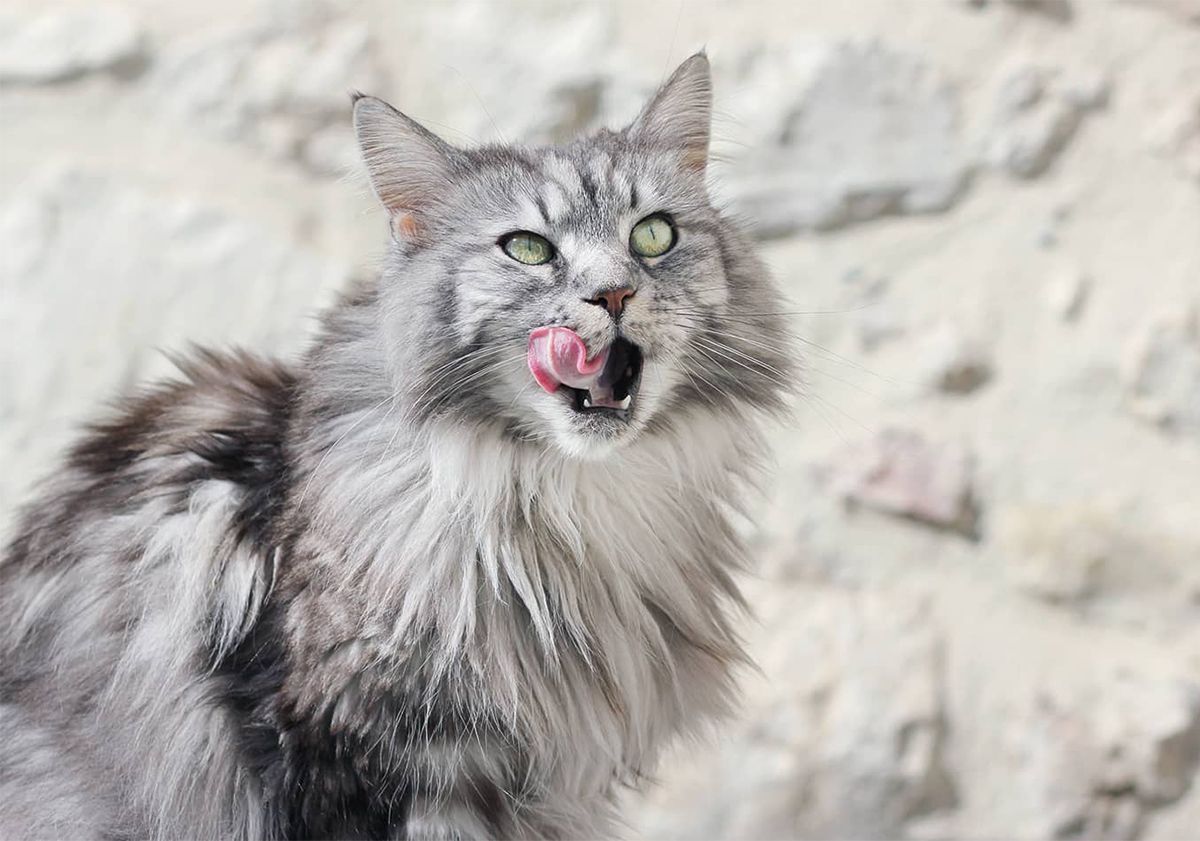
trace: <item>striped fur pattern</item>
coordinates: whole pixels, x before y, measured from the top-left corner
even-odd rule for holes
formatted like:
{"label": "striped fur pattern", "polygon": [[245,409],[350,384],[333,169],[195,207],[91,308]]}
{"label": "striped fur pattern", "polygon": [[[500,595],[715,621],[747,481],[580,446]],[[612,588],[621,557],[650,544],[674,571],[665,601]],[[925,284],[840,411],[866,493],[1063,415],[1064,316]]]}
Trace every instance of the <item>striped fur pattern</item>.
{"label": "striped fur pattern", "polygon": [[[730,707],[732,670],[744,657],[733,625],[741,604],[734,576],[746,559],[734,524],[760,456],[760,422],[781,407],[792,364],[776,294],[745,238],[711,206],[704,185],[710,103],[708,61],[700,54],[684,63],[631,127],[555,148],[452,148],[377,99],[358,98],[354,117],[373,185],[393,221],[390,254],[379,278],[352,290],[326,314],[320,336],[297,364],[199,350],[180,361],[181,376],[130,398],[79,442],[25,512],[0,572],[0,838],[450,838],[599,837],[613,832],[616,793],[648,775],[667,742],[699,731]],[[544,323],[569,326],[594,350],[622,336],[645,354],[641,389],[627,417],[585,413],[534,386],[523,358],[529,331]],[[640,260],[627,247],[631,225],[651,212],[669,212],[679,233],[677,246],[663,257]],[[496,240],[513,229],[537,231],[555,244],[557,258],[529,267],[504,255]],[[637,290],[619,319],[584,300],[616,283]]]}

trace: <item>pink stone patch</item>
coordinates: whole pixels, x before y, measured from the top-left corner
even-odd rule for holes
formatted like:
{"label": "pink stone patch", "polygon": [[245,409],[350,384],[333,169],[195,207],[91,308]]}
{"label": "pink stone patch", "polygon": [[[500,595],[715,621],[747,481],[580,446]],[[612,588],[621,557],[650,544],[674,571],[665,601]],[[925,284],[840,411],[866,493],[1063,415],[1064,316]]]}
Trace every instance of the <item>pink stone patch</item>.
{"label": "pink stone patch", "polygon": [[973,458],[961,445],[948,442],[931,442],[915,431],[902,429],[884,429],[871,440],[842,451],[832,467],[830,478],[833,490],[849,504],[862,506],[973,536],[977,527],[972,485]]}

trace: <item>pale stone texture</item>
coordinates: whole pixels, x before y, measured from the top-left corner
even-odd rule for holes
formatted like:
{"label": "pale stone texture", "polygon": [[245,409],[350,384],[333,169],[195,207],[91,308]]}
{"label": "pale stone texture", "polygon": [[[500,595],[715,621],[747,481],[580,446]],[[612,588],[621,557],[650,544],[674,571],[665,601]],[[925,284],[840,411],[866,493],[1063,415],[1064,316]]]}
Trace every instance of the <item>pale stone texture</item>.
{"label": "pale stone texture", "polygon": [[91,72],[124,68],[133,69],[144,48],[144,34],[134,17],[121,8],[99,4],[90,8],[49,10],[33,15],[0,14],[0,82],[34,84],[65,81]]}
{"label": "pale stone texture", "polygon": [[552,142],[572,139],[583,128],[631,119],[643,92],[651,89],[654,81],[627,63],[616,44],[617,8],[614,4],[497,3],[490,0],[464,0],[460,2],[432,4],[414,19],[427,49],[436,59],[432,72],[446,77],[432,92],[442,120],[453,128],[453,139],[464,141],[501,140],[532,142]]}
{"label": "pale stone texture", "polygon": [[1128,0],[1126,2],[1137,3],[1175,15],[1181,20],[1200,24],[1200,0]]}
{"label": "pale stone texture", "polygon": [[1138,415],[1172,430],[1200,437],[1200,310],[1191,306],[1181,314],[1158,321],[1133,341],[1126,362],[1128,397],[1131,410]]}
{"label": "pale stone texture", "polygon": [[1153,125],[1148,137],[1151,148],[1166,157],[1175,160],[1182,171],[1200,183],[1200,79],[1196,88],[1169,107]]}
{"label": "pale stone texture", "polygon": [[1061,267],[1052,277],[1045,291],[1046,303],[1057,317],[1066,322],[1073,322],[1079,319],[1083,313],[1092,284],[1091,278],[1078,266]]}
{"label": "pale stone texture", "polygon": [[[95,415],[109,399],[148,377],[163,375],[173,370],[164,352],[183,350],[193,343],[221,346],[236,340],[267,352],[298,348],[309,330],[320,293],[343,285],[350,275],[345,268],[307,252],[299,243],[275,235],[256,222],[238,219],[187,199],[160,197],[105,176],[70,170],[31,175],[0,207],[0,251],[5,255],[0,283],[0,442],[8,468],[0,476],[0,501],[8,508],[34,472],[43,469],[82,419]],[[40,417],[36,425],[20,421]]]}
{"label": "pale stone texture", "polygon": [[1071,140],[1088,112],[1105,105],[1109,91],[1107,79],[1093,72],[1066,71],[1037,65],[1021,65],[1009,70],[1001,82],[996,99],[994,125],[985,140],[984,161],[1017,177],[1030,178],[1039,175],[1048,167]]}
{"label": "pale stone texture", "polygon": [[947,82],[917,57],[890,50],[881,45],[852,43],[807,44],[750,52],[742,61],[739,84],[760,94],[742,109],[753,153],[740,156],[728,175],[731,192],[757,232],[779,236],[800,229],[830,229],[892,213],[932,213],[950,208],[965,187],[970,166],[960,141],[957,94]]}
{"label": "pale stone texture", "polygon": [[993,377],[993,365],[988,351],[980,339],[947,322],[943,322],[923,328],[913,365],[917,376],[927,391],[960,394],[968,394],[985,385]]}
{"label": "pale stone texture", "polygon": [[[763,634],[789,639],[793,645],[772,647],[759,663],[763,675],[749,683],[746,724],[724,735],[715,764],[704,769],[671,766],[682,780],[680,787],[655,792],[649,800],[645,829],[647,836],[693,838],[896,837],[907,820],[953,808],[958,797],[943,755],[947,737],[943,677],[944,659],[939,630],[927,619],[927,606],[919,601],[797,588],[788,590],[790,605],[764,618]],[[698,803],[710,803],[712,808],[696,809]]]}
{"label": "pale stone texture", "polygon": [[629,122],[644,96],[685,55],[706,44],[717,81],[713,194],[763,236],[755,246],[782,281],[806,360],[794,421],[773,432],[776,471],[746,523],[759,566],[746,591],[760,622],[744,624],[761,675],[747,672],[745,703],[710,743],[675,750],[646,798],[629,797],[631,838],[1192,839],[1200,830],[1197,742],[1200,737],[1200,340],[1200,191],[1197,187],[1199,36],[1193,0],[1087,0],[674,3],[475,0],[418,4],[308,0],[110,0],[5,0],[0,44],[0,531],[76,430],[115,392],[171,370],[164,355],[193,341],[291,354],[304,345],[315,309],[353,274],[375,271],[387,229],[355,167],[348,91],[381,94],[455,143],[564,139],[586,126]]}
{"label": "pale stone texture", "polygon": [[368,23],[364,21],[344,21],[313,13],[306,15],[283,11],[266,21],[213,34],[206,31],[165,51],[148,91],[165,112],[186,125],[194,125],[227,138],[246,142],[275,157],[296,160],[321,173],[341,174],[354,168],[357,151],[345,117],[350,90],[376,90],[383,82],[373,55]]}
{"label": "pale stone texture", "polygon": [[1094,594],[1099,587],[1105,563],[1111,564],[1112,541],[1108,534],[1107,519],[1093,512],[1053,507],[1024,505],[1011,507],[995,513],[992,532],[1000,562],[1007,565],[1007,573],[1018,587],[1046,600],[1067,602],[1081,600]]}

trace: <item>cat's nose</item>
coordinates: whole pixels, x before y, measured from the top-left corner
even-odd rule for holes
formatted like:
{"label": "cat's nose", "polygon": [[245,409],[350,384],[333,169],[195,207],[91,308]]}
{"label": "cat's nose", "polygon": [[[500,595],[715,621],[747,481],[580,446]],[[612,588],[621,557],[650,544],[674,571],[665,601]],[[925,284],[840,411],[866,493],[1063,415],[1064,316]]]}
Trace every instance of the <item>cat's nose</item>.
{"label": "cat's nose", "polygon": [[623,312],[626,300],[634,295],[635,290],[627,286],[608,289],[599,292],[593,297],[583,299],[588,303],[604,307],[613,318],[619,317]]}

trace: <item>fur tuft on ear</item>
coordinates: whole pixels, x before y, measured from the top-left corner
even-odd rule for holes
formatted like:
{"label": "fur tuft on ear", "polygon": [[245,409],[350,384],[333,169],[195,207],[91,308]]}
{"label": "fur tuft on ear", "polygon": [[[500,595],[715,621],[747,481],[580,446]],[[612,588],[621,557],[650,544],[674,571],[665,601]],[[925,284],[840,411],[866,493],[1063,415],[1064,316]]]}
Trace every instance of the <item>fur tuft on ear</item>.
{"label": "fur tuft on ear", "polygon": [[410,238],[418,234],[422,226],[422,217],[444,192],[451,175],[454,148],[423,127],[382,100],[355,92],[352,96],[354,105],[353,120],[358,143],[374,192],[392,217],[392,228],[398,236]]}
{"label": "fur tuft on ear", "polygon": [[628,130],[629,134],[655,147],[680,150],[683,167],[703,173],[707,165],[710,134],[712,102],[712,88],[710,66],[706,55],[702,50],[684,61],[647,104]]}

